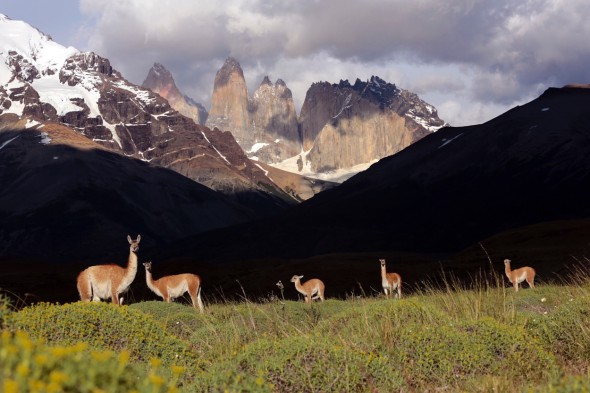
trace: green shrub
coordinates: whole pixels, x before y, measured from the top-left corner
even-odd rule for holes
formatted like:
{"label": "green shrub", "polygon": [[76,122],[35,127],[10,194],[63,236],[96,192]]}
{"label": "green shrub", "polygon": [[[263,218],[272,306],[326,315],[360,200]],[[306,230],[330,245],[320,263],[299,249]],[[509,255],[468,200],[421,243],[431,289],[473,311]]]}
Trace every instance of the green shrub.
{"label": "green shrub", "polygon": [[520,328],[503,325],[490,318],[484,318],[478,321],[450,324],[428,325],[409,324],[398,331],[395,344],[391,353],[395,364],[403,365],[403,375],[418,386],[432,384],[459,384],[474,377],[487,375],[508,376],[518,380],[538,380],[555,374],[558,369],[554,358]]}
{"label": "green shrub", "polygon": [[203,326],[205,322],[203,316],[191,306],[178,303],[168,303],[160,301],[148,301],[131,304],[129,307],[150,315],[157,321],[163,324],[166,330],[170,333],[182,339],[188,339],[195,331]]}
{"label": "green shrub", "polygon": [[256,381],[260,387],[259,392],[271,388],[277,392],[342,392],[379,391],[398,391],[406,385],[399,374],[392,366],[388,358],[377,354],[353,350],[333,340],[314,335],[308,336],[303,335],[285,338],[280,340],[260,339],[245,347],[243,351],[229,361],[218,364],[199,380],[198,384],[204,391],[208,389],[218,389],[222,386],[231,385],[237,375],[257,375]]}
{"label": "green shrub", "polygon": [[566,376],[559,379],[555,380],[545,385],[536,387],[532,387],[525,389],[525,393],[590,393],[590,378],[587,376]]}
{"label": "green shrub", "polygon": [[40,340],[33,340],[24,332],[11,333],[4,330],[0,337],[0,391],[7,393],[28,392],[32,393],[65,392],[95,393],[100,392],[127,392],[131,391],[156,393],[177,391],[177,381],[184,368],[174,366],[169,370],[161,370],[157,361],[153,360],[148,371],[129,362],[129,353],[124,351],[117,354],[111,351],[89,351],[85,343],[79,343],[73,346],[48,346]]}
{"label": "green shrub", "polygon": [[4,328],[5,322],[5,321],[12,312],[12,305],[9,298],[4,295],[0,293],[0,329]]}
{"label": "green shrub", "polygon": [[152,317],[137,310],[131,309],[127,306],[115,306],[109,303],[101,302],[78,302],[63,305],[42,303],[14,312],[8,320],[10,328],[27,331],[32,337],[41,338],[52,344],[71,345],[82,342],[87,344],[96,349],[108,349],[116,351],[127,350],[135,361],[146,361],[153,357],[158,358],[167,364],[178,364],[193,367],[199,366],[200,362],[197,356],[189,350],[183,341],[169,334],[162,325],[155,321]]}
{"label": "green shrub", "polygon": [[574,298],[570,298],[563,304],[547,315],[529,315],[526,326],[529,330],[531,335],[535,336],[551,349],[557,356],[565,362],[571,364],[579,363],[586,364],[590,356],[590,295]]}

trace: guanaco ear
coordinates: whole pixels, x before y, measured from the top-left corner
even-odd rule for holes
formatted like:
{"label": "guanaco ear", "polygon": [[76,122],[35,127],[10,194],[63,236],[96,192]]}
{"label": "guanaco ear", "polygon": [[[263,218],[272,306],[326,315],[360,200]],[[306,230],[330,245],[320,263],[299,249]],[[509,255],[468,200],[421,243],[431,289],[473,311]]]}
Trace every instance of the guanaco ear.
{"label": "guanaco ear", "polygon": [[128,234],[127,239],[130,245],[131,243],[132,245],[132,240],[130,236]]}
{"label": "guanaco ear", "polygon": [[141,235],[139,233],[137,236],[136,242],[137,240],[137,243],[139,243],[141,239]]}
{"label": "guanaco ear", "polygon": [[301,275],[297,277],[300,279],[304,277],[305,276]]}

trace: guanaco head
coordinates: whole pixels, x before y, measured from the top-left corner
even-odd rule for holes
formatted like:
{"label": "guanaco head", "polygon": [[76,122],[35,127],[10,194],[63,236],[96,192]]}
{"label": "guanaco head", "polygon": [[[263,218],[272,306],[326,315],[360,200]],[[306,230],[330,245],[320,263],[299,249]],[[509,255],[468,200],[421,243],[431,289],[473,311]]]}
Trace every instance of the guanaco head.
{"label": "guanaco head", "polygon": [[150,261],[151,262],[147,262],[143,263],[144,267],[145,267],[146,271],[151,272],[152,262]]}
{"label": "guanaco head", "polygon": [[294,275],[291,279],[290,281],[294,283],[296,283],[297,281],[301,281],[299,280],[305,276],[301,275]]}
{"label": "guanaco head", "polygon": [[385,267],[386,265],[386,260],[384,259],[379,259],[381,266],[381,267]]}
{"label": "guanaco head", "polygon": [[505,259],[504,262],[505,266],[510,266],[511,260],[509,259]]}
{"label": "guanaco head", "polygon": [[137,240],[133,240],[128,234],[127,239],[128,241],[131,246],[130,249],[133,252],[137,252],[139,248],[139,244],[141,239],[141,235],[140,237],[139,233],[136,239]]}

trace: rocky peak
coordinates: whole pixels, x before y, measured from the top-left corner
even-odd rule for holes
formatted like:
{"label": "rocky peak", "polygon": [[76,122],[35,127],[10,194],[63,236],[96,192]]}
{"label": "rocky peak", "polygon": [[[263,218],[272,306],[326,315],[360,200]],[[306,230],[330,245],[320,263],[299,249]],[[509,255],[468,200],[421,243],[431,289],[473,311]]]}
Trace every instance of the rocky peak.
{"label": "rocky peak", "polygon": [[237,74],[239,78],[244,79],[243,71],[239,63],[236,59],[232,57],[228,57],[225,61],[223,65],[218,71],[215,78],[214,85],[214,90],[216,85],[220,87],[230,82],[232,74]]}
{"label": "rocky peak", "polygon": [[93,52],[83,52],[70,56],[66,61],[63,68],[66,70],[70,70],[76,67],[84,71],[94,71],[104,75],[109,76],[113,74],[113,69],[110,64],[109,60],[98,55]]}
{"label": "rocky peak", "polygon": [[100,78],[88,77],[91,72],[93,75],[106,77],[115,76],[120,77],[120,74],[112,68],[108,59],[99,56],[92,52],[77,53],[67,58],[59,72],[59,79],[61,83],[66,83],[71,86],[78,84],[84,81],[94,85],[100,83]]}
{"label": "rocky peak", "polygon": [[182,114],[192,119],[199,124],[204,124],[207,118],[207,111],[203,106],[181,92],[178,88],[170,71],[159,63],[154,63],[142,85],[142,86],[151,90],[167,100],[173,108]]}
{"label": "rocky peak", "polygon": [[268,76],[265,76],[262,81],[260,86],[265,85],[272,85],[272,83],[269,78]]}
{"label": "rocky peak", "polygon": [[23,82],[31,82],[39,76],[39,72],[36,67],[32,64],[20,54],[12,50],[8,52],[7,60],[7,64],[12,70],[16,78],[17,79]]}
{"label": "rocky peak", "polygon": [[156,62],[150,69],[147,76],[142,85],[143,86],[149,88],[157,83],[161,84],[174,83],[174,80],[170,71],[165,68],[162,64]]}
{"label": "rocky peak", "polygon": [[309,150],[306,164],[317,172],[348,168],[358,165],[369,163],[395,153],[445,124],[438,116],[434,107],[426,103],[413,93],[400,89],[376,76],[372,76],[368,81],[362,81],[357,79],[353,85],[347,80],[341,80],[338,84],[314,83],[308,91],[300,115],[300,123],[304,150]]}
{"label": "rocky peak", "polygon": [[250,105],[246,82],[241,67],[235,58],[229,57],[217,72],[215,77],[210,109],[206,125],[212,128],[216,127],[225,131],[231,131],[238,142],[243,147],[248,145],[252,146],[253,137],[248,130],[251,124]]}

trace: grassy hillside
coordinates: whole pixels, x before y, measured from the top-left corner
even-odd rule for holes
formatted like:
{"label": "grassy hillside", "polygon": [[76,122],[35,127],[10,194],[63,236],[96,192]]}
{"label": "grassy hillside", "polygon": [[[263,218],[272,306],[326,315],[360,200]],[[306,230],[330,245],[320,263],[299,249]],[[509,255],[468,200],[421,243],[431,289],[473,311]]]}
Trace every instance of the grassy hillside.
{"label": "grassy hillside", "polygon": [[0,392],[59,392],[137,391],[142,392],[386,392],[459,391],[482,392],[590,392],[590,281],[586,278],[565,284],[540,284],[534,289],[523,289],[516,293],[498,277],[491,280],[478,280],[468,289],[450,279],[439,289],[428,286],[399,300],[380,297],[355,297],[312,304],[278,300],[209,303],[203,315],[188,307],[188,301],[170,304],[154,301],[119,307],[106,303],[37,304],[16,311],[4,300],[0,301],[0,321],[2,328],[0,343]]}

